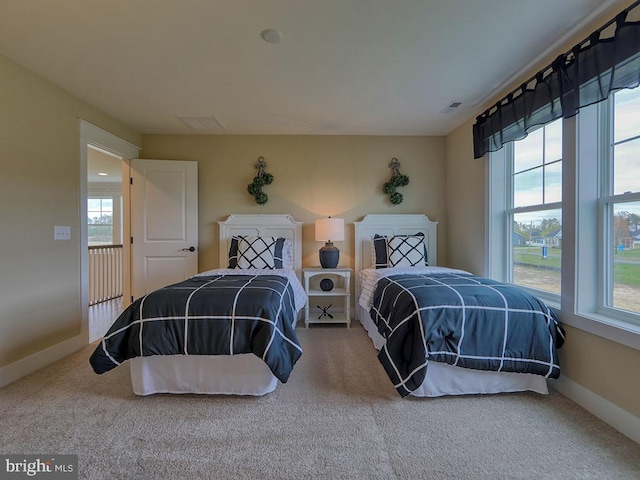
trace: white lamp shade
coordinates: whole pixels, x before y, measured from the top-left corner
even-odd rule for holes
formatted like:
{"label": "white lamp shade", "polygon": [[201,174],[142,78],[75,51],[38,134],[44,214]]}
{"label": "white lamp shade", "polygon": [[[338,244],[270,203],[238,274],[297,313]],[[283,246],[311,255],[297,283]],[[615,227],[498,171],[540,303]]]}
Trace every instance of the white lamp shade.
{"label": "white lamp shade", "polygon": [[340,218],[336,218],[328,217],[330,218],[318,219],[315,222],[315,241],[343,241],[345,237],[344,224],[344,219]]}

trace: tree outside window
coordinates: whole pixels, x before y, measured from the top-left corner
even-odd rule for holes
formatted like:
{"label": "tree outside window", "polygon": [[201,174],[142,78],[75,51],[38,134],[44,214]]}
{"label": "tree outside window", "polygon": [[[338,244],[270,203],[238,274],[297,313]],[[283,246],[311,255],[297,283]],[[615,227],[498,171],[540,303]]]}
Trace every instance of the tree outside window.
{"label": "tree outside window", "polygon": [[640,166],[638,159],[640,155],[640,91],[640,87],[630,90],[620,90],[614,94],[610,109],[611,125],[608,155],[603,162],[606,181],[603,196],[605,216],[608,220],[609,230],[608,240],[603,241],[609,279],[605,300],[605,306],[640,313]]}
{"label": "tree outside window", "polygon": [[556,294],[560,294],[561,276],[562,238],[562,120],[557,120],[529,134],[525,139],[514,142],[510,150],[512,206],[506,210],[511,228],[511,264],[510,281],[531,288]]}
{"label": "tree outside window", "polygon": [[113,197],[94,197],[88,199],[88,245],[102,245],[114,243],[113,232]]}

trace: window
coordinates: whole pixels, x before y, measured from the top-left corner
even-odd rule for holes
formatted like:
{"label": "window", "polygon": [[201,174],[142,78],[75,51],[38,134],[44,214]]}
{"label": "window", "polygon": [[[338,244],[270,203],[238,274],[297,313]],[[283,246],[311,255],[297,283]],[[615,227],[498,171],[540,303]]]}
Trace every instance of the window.
{"label": "window", "polygon": [[[473,127],[474,157],[479,158],[490,152],[486,165],[487,187],[485,275],[503,281],[511,281],[532,289],[560,313],[564,323],[640,350],[640,131],[640,88],[637,81],[640,68],[640,45],[636,40],[640,29],[638,1],[630,6],[514,90],[479,116]],[[542,277],[543,264],[554,275]],[[552,262],[557,252],[561,273]],[[554,118],[563,118],[561,127],[551,123]]]}
{"label": "window", "polygon": [[88,218],[88,241],[89,245],[114,244],[113,213],[113,197],[90,197],[87,204]]}
{"label": "window", "polygon": [[600,199],[600,214],[603,220],[600,246],[604,260],[603,283],[603,309],[611,308],[640,314],[640,113],[640,87],[632,90],[621,90],[615,93],[609,103],[601,122],[601,127],[607,148],[603,151],[600,161],[602,181],[602,191]]}
{"label": "window", "polygon": [[577,116],[551,123],[531,133],[523,140],[506,144],[501,150],[491,153],[487,166],[488,182],[487,239],[487,276],[529,288],[560,311],[564,322],[640,350],[640,159],[640,87],[615,91],[606,101],[582,108]]}
{"label": "window", "polygon": [[511,231],[507,233],[511,240],[506,279],[520,285],[559,295],[561,280],[562,225],[562,120],[557,120],[533,132],[524,139],[513,143],[506,153],[507,168],[510,173],[508,187],[511,191],[511,200],[505,210],[506,224],[511,226]]}

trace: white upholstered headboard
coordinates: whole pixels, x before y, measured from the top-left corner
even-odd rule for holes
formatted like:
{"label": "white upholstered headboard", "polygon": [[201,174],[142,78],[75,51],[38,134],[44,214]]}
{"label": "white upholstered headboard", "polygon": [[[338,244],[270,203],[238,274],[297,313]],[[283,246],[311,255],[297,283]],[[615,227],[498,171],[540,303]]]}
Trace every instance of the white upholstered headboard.
{"label": "white upholstered headboard", "polygon": [[301,279],[302,259],[302,222],[296,221],[291,215],[285,214],[233,214],[228,216],[226,220],[219,221],[219,261],[220,268],[225,268],[228,264],[228,254],[232,236],[237,235],[262,236],[271,236],[292,239],[294,247],[294,264],[297,275]]}

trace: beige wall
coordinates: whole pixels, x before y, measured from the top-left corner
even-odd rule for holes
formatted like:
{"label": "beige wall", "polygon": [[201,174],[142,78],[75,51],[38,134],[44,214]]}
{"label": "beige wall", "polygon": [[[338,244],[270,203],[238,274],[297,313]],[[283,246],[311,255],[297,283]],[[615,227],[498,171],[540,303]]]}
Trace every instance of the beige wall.
{"label": "beige wall", "polygon": [[572,327],[566,326],[567,343],[559,352],[563,374],[582,385],[589,390],[607,399],[635,416],[640,417],[640,382],[638,378],[640,370],[640,351],[631,348]]}
{"label": "beige wall", "polygon": [[[4,57],[0,56],[0,320],[0,368],[79,334],[81,329],[79,207],[80,184],[79,171],[79,117],[134,143],[140,143],[140,137],[132,130]],[[54,225],[71,225],[71,241],[53,241]]]}
{"label": "beige wall", "polygon": [[[474,122],[470,120],[451,133],[446,139],[447,157],[446,161],[448,230],[449,248],[448,263],[476,272],[483,272],[484,266],[485,194],[485,160],[473,160],[472,135],[472,126]],[[632,414],[640,418],[640,383],[637,379],[640,368],[640,351],[625,346],[575,328],[567,327],[567,342],[560,352],[560,357],[563,375]],[[583,39],[625,7],[634,2],[630,1],[625,4],[607,12],[554,52],[543,62],[524,75],[508,88],[514,88],[553,60],[557,54],[568,50],[575,44]],[[560,319],[572,315],[571,311],[560,311]],[[499,100],[498,96],[488,102],[485,108]],[[477,236],[468,232],[478,232]]]}
{"label": "beige wall", "polygon": [[[446,225],[444,173],[445,146],[443,137],[327,136],[264,136],[144,135],[142,157],[150,159],[195,160],[199,164],[199,270],[218,267],[217,222],[234,213],[287,213],[303,223],[303,265],[318,265],[318,251],[322,244],[314,241],[314,219],[330,215],[344,218],[347,226],[345,241],[335,243],[341,252],[340,265],[353,267],[353,222],[368,213],[426,213],[432,220],[439,221],[439,262],[446,258]],[[410,177],[409,185],[398,190],[405,196],[402,204],[393,206],[382,192],[382,185],[392,176],[388,164],[394,156],[401,162],[400,172]],[[274,182],[263,189],[270,198],[265,205],[257,205],[246,189],[256,173],[254,165],[261,155],[267,162],[266,171],[274,175]]]}
{"label": "beige wall", "polygon": [[446,170],[446,187],[448,252],[447,263],[455,267],[480,275],[484,275],[485,237],[485,219],[484,214],[486,185],[485,184],[485,164],[483,160],[473,160],[472,131],[473,121],[468,121],[446,137],[446,149],[447,153]]}

